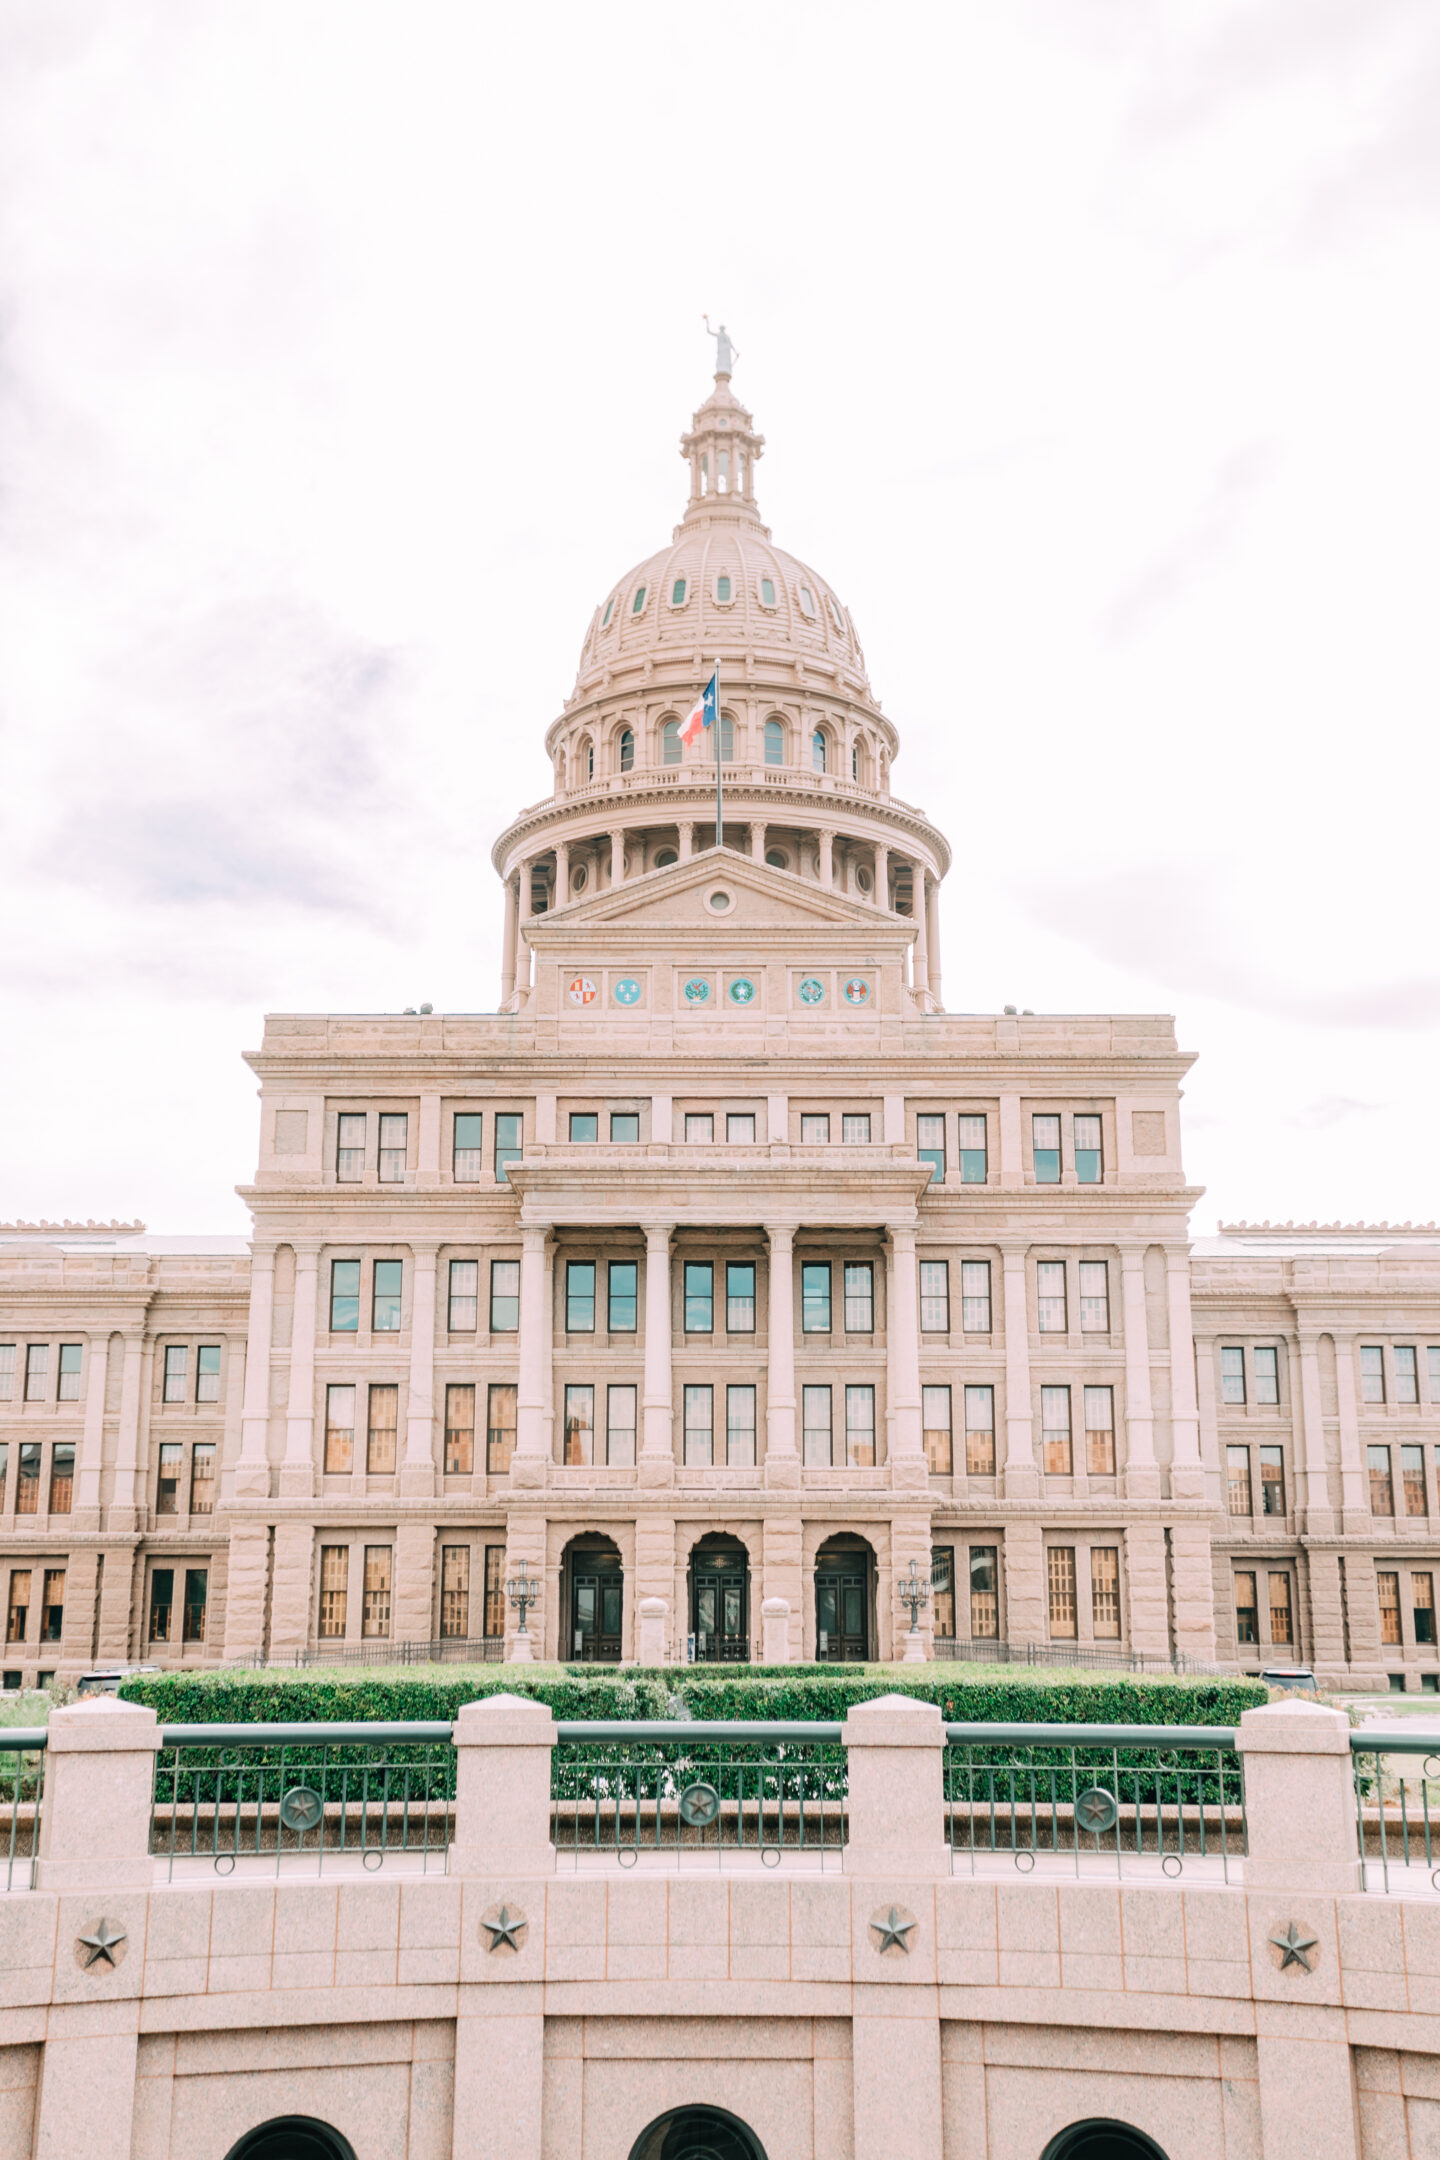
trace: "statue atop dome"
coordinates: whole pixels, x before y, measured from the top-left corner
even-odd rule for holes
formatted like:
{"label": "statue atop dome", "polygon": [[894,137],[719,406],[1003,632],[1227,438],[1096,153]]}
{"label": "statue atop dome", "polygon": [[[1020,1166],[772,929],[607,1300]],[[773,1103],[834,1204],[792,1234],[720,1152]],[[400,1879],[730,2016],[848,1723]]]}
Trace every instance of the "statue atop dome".
{"label": "statue atop dome", "polygon": [[703,317],[707,333],[717,342],[715,374],[728,379],[732,372],[734,359],[738,358],[738,351],[733,345],[725,325],[721,324],[717,330],[712,330],[709,324],[708,314]]}

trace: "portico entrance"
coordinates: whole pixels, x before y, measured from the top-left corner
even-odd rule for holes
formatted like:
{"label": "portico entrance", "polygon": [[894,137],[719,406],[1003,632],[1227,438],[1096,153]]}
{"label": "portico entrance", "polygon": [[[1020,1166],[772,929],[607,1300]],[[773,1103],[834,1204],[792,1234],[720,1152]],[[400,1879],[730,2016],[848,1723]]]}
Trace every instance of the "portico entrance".
{"label": "portico entrance", "polygon": [[620,1553],[610,1540],[598,1537],[572,1543],[566,1555],[570,1589],[566,1606],[569,1624],[568,1638],[560,1645],[562,1659],[586,1662],[619,1662],[622,1653],[623,1567]]}
{"label": "portico entrance", "polygon": [[861,1538],[837,1536],[820,1549],[815,1565],[816,1634],[815,1657],[822,1662],[866,1662],[873,1656],[871,1622],[873,1554]]}
{"label": "portico entrance", "polygon": [[713,1535],[702,1538],[692,1551],[690,1578],[690,1630],[695,1640],[696,1662],[748,1662],[750,1658],[749,1621],[749,1565],[747,1549],[734,1538]]}

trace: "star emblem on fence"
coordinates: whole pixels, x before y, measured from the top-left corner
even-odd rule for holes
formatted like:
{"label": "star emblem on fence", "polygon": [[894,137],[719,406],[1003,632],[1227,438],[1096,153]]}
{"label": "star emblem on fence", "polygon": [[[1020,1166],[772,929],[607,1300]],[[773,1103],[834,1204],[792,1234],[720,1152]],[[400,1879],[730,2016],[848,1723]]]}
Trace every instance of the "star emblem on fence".
{"label": "star emblem on fence", "polygon": [[505,1946],[518,1953],[522,1946],[519,1939],[520,1931],[524,1930],[528,1923],[525,1915],[521,1912],[511,1913],[507,1905],[502,1903],[493,1919],[482,1919],[481,1924],[492,1937],[489,1947],[491,1954]]}
{"label": "star emblem on fence", "polygon": [[878,1937],[876,1948],[882,1954],[893,1947],[908,1954],[910,1949],[907,1937],[917,1924],[914,1920],[903,1917],[900,1909],[892,1905],[887,1913],[872,1918],[869,1925]]}
{"label": "star emblem on fence", "polygon": [[107,1919],[102,1918],[91,1933],[79,1935],[76,1945],[85,1951],[84,1966],[87,1970],[102,1962],[115,1969],[118,1962],[114,1953],[128,1938],[125,1929],[113,1929]]}
{"label": "star emblem on fence", "polygon": [[1293,1964],[1308,1974],[1314,1969],[1307,1953],[1318,1946],[1318,1938],[1302,1934],[1292,1920],[1283,1931],[1277,1930],[1268,1937],[1269,1942],[1282,1953],[1279,1968],[1282,1972]]}

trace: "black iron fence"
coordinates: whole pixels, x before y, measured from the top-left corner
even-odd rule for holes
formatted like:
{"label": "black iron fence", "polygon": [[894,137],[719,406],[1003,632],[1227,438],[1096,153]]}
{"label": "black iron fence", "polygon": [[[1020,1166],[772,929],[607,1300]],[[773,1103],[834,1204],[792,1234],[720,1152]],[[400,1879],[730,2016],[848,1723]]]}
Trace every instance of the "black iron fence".
{"label": "black iron fence", "polygon": [[47,1734],[43,1728],[0,1728],[0,1861],[5,1873],[5,1890],[33,1888],[36,1858],[39,1850]]}
{"label": "black iron fence", "polygon": [[1440,1793],[1440,1748],[1434,1735],[1387,1734],[1383,1738],[1367,1734],[1363,1728],[1352,1733],[1350,1743],[1357,1809],[1359,1850],[1364,1888],[1385,1893],[1427,1893],[1440,1889],[1440,1824],[1436,1812],[1436,1798]]}

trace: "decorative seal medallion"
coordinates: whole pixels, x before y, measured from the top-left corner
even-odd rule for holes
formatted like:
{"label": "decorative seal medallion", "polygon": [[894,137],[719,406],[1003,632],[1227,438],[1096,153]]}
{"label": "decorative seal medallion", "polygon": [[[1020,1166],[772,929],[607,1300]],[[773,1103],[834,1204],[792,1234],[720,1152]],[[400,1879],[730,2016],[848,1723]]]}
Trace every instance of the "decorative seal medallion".
{"label": "decorative seal medallion", "polygon": [[1115,1796],[1105,1788],[1094,1786],[1081,1792],[1075,1800],[1074,1811],[1076,1824],[1083,1834],[1100,1837],[1113,1829],[1118,1819],[1119,1809]]}
{"label": "decorative seal medallion", "polygon": [[702,1004],[710,998],[710,985],[704,978],[696,977],[687,981],[684,987],[684,997],[689,1004]]}
{"label": "decorative seal medallion", "polygon": [[571,1003],[576,1006],[586,1006],[593,1002],[598,994],[595,982],[587,976],[576,976],[567,986],[567,994]]}
{"label": "decorative seal medallion", "polygon": [[681,1819],[688,1827],[705,1829],[716,1820],[720,1811],[720,1798],[715,1788],[706,1782],[696,1782],[685,1788],[680,1795],[678,1806]]}
{"label": "decorative seal medallion", "polygon": [[847,1002],[853,1006],[862,1006],[869,1001],[871,993],[869,984],[864,978],[853,977],[846,980],[843,986],[843,994]]}
{"label": "decorative seal medallion", "polygon": [[488,1950],[492,1954],[502,1951],[508,1955],[518,1954],[523,1948],[528,1932],[528,1920],[525,1913],[502,1902],[489,1908],[481,1918],[480,1927],[489,1937]]}
{"label": "decorative seal medallion", "polygon": [[881,1955],[896,1952],[909,1954],[911,1947],[908,1938],[917,1926],[916,1918],[906,1909],[893,1905],[872,1915],[869,1922],[877,1951]]}
{"label": "decorative seal medallion", "polygon": [[638,980],[626,977],[617,981],[614,986],[615,1001],[622,1006],[633,1006],[641,1002],[642,988]]}
{"label": "decorative seal medallion", "polygon": [[77,1936],[75,1943],[75,1962],[86,1971],[100,1964],[115,1970],[123,1962],[128,1938],[127,1932],[102,1917],[90,1932]]}
{"label": "decorative seal medallion", "polygon": [[810,1006],[818,1005],[824,1001],[825,989],[823,984],[818,978],[808,977],[801,980],[798,986],[798,995],[801,1001]]}
{"label": "decorative seal medallion", "polygon": [[313,1789],[303,1785],[298,1785],[287,1790],[282,1796],[279,1809],[281,1822],[288,1829],[303,1834],[317,1828],[323,1816],[323,1805],[320,1794]]}
{"label": "decorative seal medallion", "polygon": [[738,1005],[748,1005],[756,996],[755,984],[749,978],[736,978],[729,984],[729,998]]}

